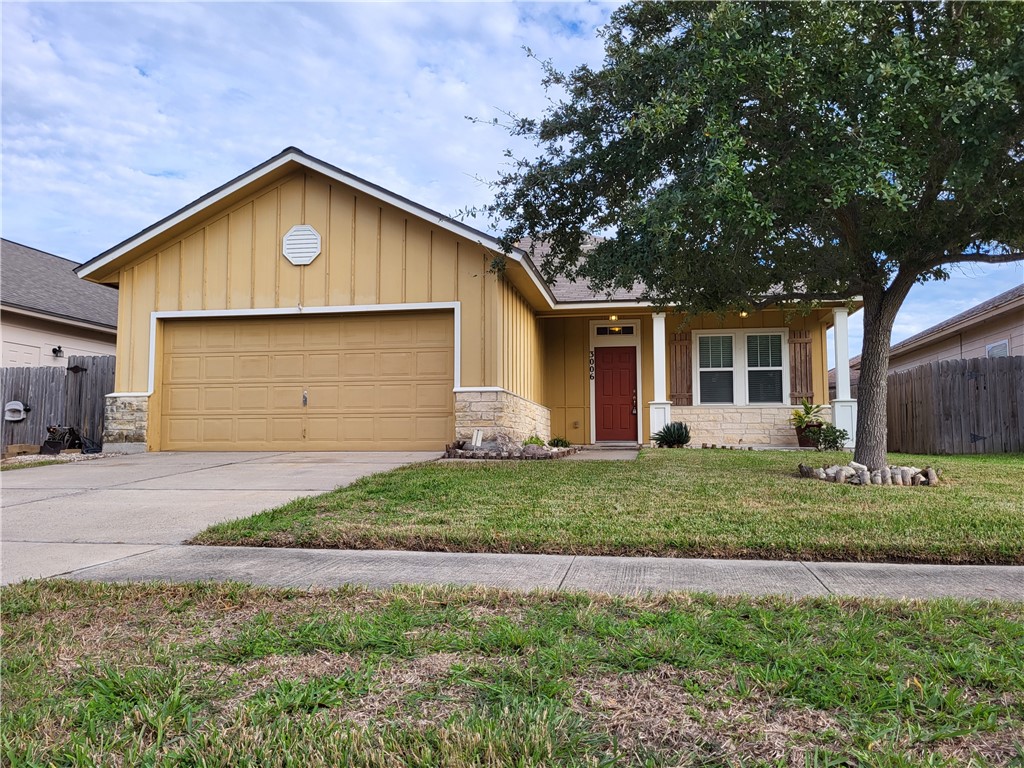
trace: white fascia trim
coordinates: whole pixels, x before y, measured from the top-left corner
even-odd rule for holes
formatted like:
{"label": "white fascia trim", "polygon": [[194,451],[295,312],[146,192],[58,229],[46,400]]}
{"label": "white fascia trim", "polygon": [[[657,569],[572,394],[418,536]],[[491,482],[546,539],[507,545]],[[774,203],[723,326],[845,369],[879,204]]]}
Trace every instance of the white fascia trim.
{"label": "white fascia trim", "polygon": [[454,387],[457,391],[461,385],[461,301],[450,302],[431,302],[396,304],[350,305],[340,306],[246,309],[153,311],[150,318],[150,339],[148,381],[148,392],[115,393],[124,396],[151,396],[155,389],[155,364],[157,324],[159,320],[193,318],[261,317],[394,312],[405,312],[431,310],[454,310]]}
{"label": "white fascia trim", "polygon": [[85,321],[80,321],[55,315],[25,309],[4,304],[2,307],[3,311],[34,318],[45,320],[52,323],[66,325],[85,329],[116,336],[116,328],[92,323]]}
{"label": "white fascia trim", "polygon": [[[343,173],[332,167],[296,152],[289,151],[258,170],[243,175],[214,194],[186,207],[154,228],[146,230],[112,250],[103,258],[85,266],[78,273],[82,279],[99,270],[145,241],[157,237],[186,220],[198,212],[215,204],[262,177],[270,174],[289,163],[296,163],[324,175],[374,198],[383,200],[394,207],[424,220],[436,219],[436,225],[460,237],[477,243],[490,250],[503,253],[498,240],[470,227],[459,223],[354,176]],[[555,307],[555,299],[549,287],[538,275],[532,263],[524,259],[526,253],[513,251],[509,256],[523,267],[551,307]]]}

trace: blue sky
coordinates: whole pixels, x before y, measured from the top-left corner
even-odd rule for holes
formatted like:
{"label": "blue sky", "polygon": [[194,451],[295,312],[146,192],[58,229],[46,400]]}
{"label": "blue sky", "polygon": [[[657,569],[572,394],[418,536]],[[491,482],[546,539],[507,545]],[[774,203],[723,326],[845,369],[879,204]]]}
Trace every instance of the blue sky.
{"label": "blue sky", "polygon": [[[480,179],[493,178],[503,166],[505,148],[519,149],[502,130],[464,119],[501,117],[501,109],[536,117],[546,106],[539,65],[524,54],[524,45],[562,69],[601,61],[602,46],[594,34],[615,5],[603,3],[494,3],[144,3],[4,3],[2,7],[3,237],[75,260],[85,261],[291,145],[429,207],[448,214],[489,201],[489,192]],[[895,342],[1024,281],[1024,264],[969,267],[955,270],[951,281],[915,286],[896,322]],[[860,313],[851,317],[851,355],[861,350]]]}

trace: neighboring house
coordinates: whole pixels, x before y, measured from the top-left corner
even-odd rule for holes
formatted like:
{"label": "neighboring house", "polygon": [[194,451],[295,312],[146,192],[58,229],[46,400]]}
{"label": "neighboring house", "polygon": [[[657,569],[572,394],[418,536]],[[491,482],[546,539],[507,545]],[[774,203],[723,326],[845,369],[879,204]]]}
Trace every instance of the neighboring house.
{"label": "neighboring house", "polygon": [[0,335],[2,339],[2,367],[66,366],[69,355],[113,355],[115,350],[118,304],[118,291],[114,288],[81,281],[75,273],[76,262],[3,239],[0,243]]}
{"label": "neighboring house", "polygon": [[[1016,356],[1024,355],[1024,283],[893,345],[890,350],[889,373],[902,371],[932,362],[983,357]],[[854,396],[860,369],[860,355],[850,359],[850,374]],[[830,388],[835,388],[835,368],[829,371]]]}
{"label": "neighboring house", "polygon": [[827,405],[826,330],[836,323],[838,344],[847,344],[845,303],[820,307],[805,315],[779,308],[723,317],[687,317],[658,311],[629,294],[602,296],[567,280],[547,284],[525,250],[512,253],[501,275],[488,268],[500,250],[495,238],[290,148],[79,267],[79,276],[121,289],[116,392],[108,397],[106,449],[195,450],[298,450],[441,449],[456,437],[521,441],[531,435],[564,437],[575,443],[648,442],[652,433],[672,419],[689,423],[696,443],[795,445],[788,417],[801,398]]}

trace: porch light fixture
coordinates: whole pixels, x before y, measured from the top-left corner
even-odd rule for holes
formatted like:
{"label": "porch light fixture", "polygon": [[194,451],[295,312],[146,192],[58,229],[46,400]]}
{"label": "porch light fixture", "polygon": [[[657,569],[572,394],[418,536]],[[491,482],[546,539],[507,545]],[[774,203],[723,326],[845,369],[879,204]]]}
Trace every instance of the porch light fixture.
{"label": "porch light fixture", "polygon": [[64,352],[61,346],[59,345],[52,349],[52,354],[54,358],[64,358]]}
{"label": "porch light fixture", "polygon": [[618,320],[618,316],[613,314],[609,316],[609,320],[612,322],[616,322]]}
{"label": "porch light fixture", "polygon": [[739,312],[739,316],[740,318],[744,318],[748,317],[749,313],[745,310],[743,310]]}

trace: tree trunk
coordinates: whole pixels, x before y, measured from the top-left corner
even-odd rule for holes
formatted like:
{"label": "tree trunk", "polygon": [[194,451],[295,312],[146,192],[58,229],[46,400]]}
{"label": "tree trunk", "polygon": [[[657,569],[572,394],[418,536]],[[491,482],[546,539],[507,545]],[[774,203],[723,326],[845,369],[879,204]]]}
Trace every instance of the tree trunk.
{"label": "tree trunk", "polygon": [[886,389],[892,328],[897,313],[912,284],[898,278],[888,290],[881,288],[864,291],[864,333],[858,385],[856,439],[854,459],[872,470],[880,469],[887,464],[887,446]]}

